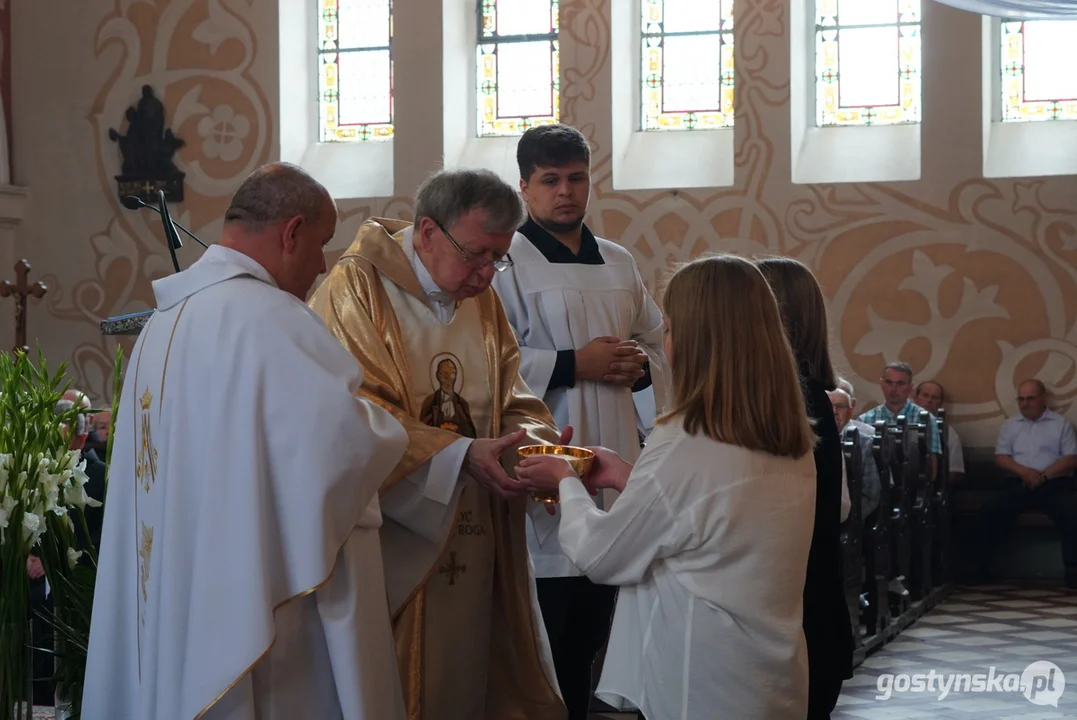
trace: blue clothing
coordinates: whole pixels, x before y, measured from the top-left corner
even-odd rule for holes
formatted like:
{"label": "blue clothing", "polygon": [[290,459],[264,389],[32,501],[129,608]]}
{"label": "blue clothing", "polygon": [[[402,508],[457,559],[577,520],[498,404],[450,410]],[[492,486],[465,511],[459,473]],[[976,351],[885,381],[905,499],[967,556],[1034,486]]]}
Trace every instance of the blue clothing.
{"label": "blue clothing", "polygon": [[[925,412],[922,408],[908,399],[902,409],[896,414],[891,413],[884,403],[860,415],[859,420],[873,426],[877,421],[882,420],[888,423],[896,421],[897,416],[904,415],[909,423],[917,422],[921,412]],[[928,414],[928,437],[930,452],[934,454],[941,454],[941,440],[936,418]]]}

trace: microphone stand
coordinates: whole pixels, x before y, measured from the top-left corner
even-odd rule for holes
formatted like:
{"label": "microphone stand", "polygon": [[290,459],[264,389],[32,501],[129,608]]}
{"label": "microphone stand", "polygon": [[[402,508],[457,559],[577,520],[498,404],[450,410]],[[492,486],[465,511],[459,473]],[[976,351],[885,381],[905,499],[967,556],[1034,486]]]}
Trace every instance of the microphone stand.
{"label": "microphone stand", "polygon": [[182,245],[177,231],[169,213],[164,190],[158,190],[160,213],[169,250],[175,271],[178,273],[181,271],[176,252]]}
{"label": "microphone stand", "polygon": [[[147,203],[136,196],[130,195],[124,197],[121,202],[124,208],[131,210],[137,210],[140,208],[147,208],[161,215],[161,209]],[[208,249],[208,245],[180,223],[173,221],[173,225],[204,248]]]}

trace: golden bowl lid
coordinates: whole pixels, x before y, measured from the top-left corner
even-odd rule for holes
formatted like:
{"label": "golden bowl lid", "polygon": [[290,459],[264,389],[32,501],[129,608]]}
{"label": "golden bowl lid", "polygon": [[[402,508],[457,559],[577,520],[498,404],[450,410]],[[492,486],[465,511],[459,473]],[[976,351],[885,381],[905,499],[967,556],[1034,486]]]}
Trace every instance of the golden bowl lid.
{"label": "golden bowl lid", "polygon": [[563,457],[568,457],[583,460],[593,459],[595,456],[594,452],[585,448],[581,447],[565,445],[530,445],[520,447],[518,451],[519,456],[526,457],[540,455],[551,455]]}

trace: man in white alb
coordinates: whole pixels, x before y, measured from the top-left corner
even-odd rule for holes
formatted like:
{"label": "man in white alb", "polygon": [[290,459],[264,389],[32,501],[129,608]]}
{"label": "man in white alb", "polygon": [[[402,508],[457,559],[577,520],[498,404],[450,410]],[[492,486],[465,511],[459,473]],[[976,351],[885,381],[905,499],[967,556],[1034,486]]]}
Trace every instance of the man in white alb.
{"label": "man in white alb", "polygon": [[[576,445],[606,446],[631,463],[638,459],[641,435],[653,422],[653,407],[661,408],[667,364],[662,347],[662,315],[644,285],[631,252],[613,242],[595,237],[584,222],[590,191],[590,151],[586,138],[574,128],[564,125],[540,125],[526,131],[518,143],[517,157],[528,218],[515,235],[510,251],[514,265],[493,280],[520,344],[521,374],[531,390],[543,398],[559,427],[572,426]],[[532,505],[528,526],[528,546],[535,566],[539,598],[561,689],[572,720],[586,720],[591,693],[592,663],[608,637],[617,588],[594,584],[563,554],[558,539],[560,515]],[[650,396],[638,413],[633,393]]]}
{"label": "man in white alb", "polygon": [[408,436],[388,412],[354,395],[364,378],[361,369],[302,301],[325,264],[323,247],[334,235],[338,213],[326,189],[297,167],[276,163],[253,172],[238,189],[225,216],[221,240],[187,270],[152,283],[157,307],[136,343],[127,366],[115,434],[89,646],[82,717],[105,720],[161,720],[279,718],[333,718],[349,720],[404,720],[403,700],[394,655],[379,536],[378,488],[405,451]]}

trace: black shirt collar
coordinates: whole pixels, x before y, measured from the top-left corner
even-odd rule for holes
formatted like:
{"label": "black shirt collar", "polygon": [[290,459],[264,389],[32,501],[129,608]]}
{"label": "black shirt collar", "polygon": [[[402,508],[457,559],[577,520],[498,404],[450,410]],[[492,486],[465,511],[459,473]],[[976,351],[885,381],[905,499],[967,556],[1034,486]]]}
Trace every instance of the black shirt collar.
{"label": "black shirt collar", "polygon": [[578,255],[574,254],[570,249],[539,225],[529,216],[527,220],[519,230],[543,255],[551,263],[604,265],[597,241],[585,223],[582,228],[581,247]]}

